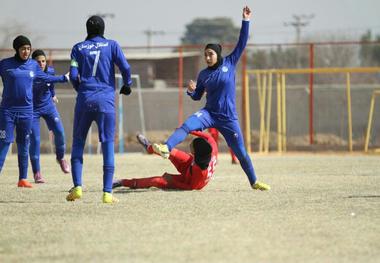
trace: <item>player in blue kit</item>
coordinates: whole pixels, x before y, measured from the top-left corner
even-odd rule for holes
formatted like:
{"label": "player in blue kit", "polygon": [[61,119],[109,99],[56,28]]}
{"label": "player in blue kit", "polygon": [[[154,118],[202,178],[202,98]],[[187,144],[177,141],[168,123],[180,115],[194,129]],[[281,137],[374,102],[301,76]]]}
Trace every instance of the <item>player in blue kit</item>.
{"label": "player in blue kit", "polygon": [[42,71],[37,62],[30,58],[31,48],[31,43],[27,37],[20,35],[13,40],[13,47],[16,52],[15,56],[1,60],[0,63],[0,73],[3,83],[3,87],[2,100],[0,106],[0,172],[2,168],[10,145],[14,139],[13,133],[16,129],[16,139],[18,154],[19,180],[18,186],[31,188],[32,186],[27,180],[29,142],[32,124],[33,114],[33,82],[36,80],[52,83],[59,82],[67,82],[67,78],[64,75],[60,76],[51,76]]}
{"label": "player in blue kit", "polygon": [[243,10],[243,18],[242,25],[238,42],[232,53],[223,59],[221,55],[222,47],[218,44],[207,44],[204,51],[205,60],[208,67],[200,72],[196,84],[191,80],[188,87],[187,94],[194,100],[200,100],[206,91],[206,106],[202,109],[190,116],[168,139],[165,144],[154,144],[153,148],[155,152],[161,154],[164,158],[168,158],[170,152],[174,147],[185,139],[190,131],[203,130],[212,127],[216,128],[225,138],[229,147],[233,150],[249,180],[250,185],[253,189],[264,190],[270,190],[269,185],[257,181],[253,166],[249,155],[244,146],[243,136],[240,128],[236,109],[235,92],[235,75],[236,65],[246,45],[249,34],[249,21],[251,14],[251,10],[246,6]]}
{"label": "player in blue kit", "polygon": [[[49,130],[53,132],[55,145],[56,159],[64,173],[70,173],[70,168],[67,162],[64,158],[65,148],[65,141],[64,128],[60,116],[54,103],[58,101],[55,95],[54,84],[38,80],[35,80],[33,84],[33,115],[32,132],[30,138],[30,145],[29,152],[35,183],[44,183],[45,181],[41,175],[40,162],[40,117],[44,118]],[[54,68],[50,66],[47,66],[45,53],[41,50],[37,49],[32,54],[32,58],[36,60],[42,70],[48,74],[53,75],[55,74]]]}
{"label": "player in blue kit", "polygon": [[128,96],[131,92],[131,87],[132,82],[131,78],[130,67],[119,45],[116,41],[104,38],[104,22],[102,18],[98,16],[92,16],[86,21],[87,35],[86,40],[75,45],[72,50],[71,56],[70,79],[78,94],[76,100],[73,133],[73,141],[71,157],[72,174],[74,186],[66,197],[67,201],[73,201],[82,197],[82,180],[83,152],[88,131],[93,120],[97,123],[103,156],[103,203],[113,203],[118,201],[112,195],[112,184],[114,173],[114,145],[115,123],[115,72],[114,63],[118,66],[122,76],[124,85],[119,92]]}

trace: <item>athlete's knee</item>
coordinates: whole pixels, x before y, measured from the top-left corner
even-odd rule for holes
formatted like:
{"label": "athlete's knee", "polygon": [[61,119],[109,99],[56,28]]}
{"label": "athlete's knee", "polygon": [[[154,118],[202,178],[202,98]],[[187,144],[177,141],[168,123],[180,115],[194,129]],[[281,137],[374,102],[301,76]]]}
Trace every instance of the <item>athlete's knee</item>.
{"label": "athlete's knee", "polygon": [[59,142],[59,144],[64,144],[65,138],[64,132],[62,131],[58,131],[54,132],[54,135],[56,143]]}
{"label": "athlete's knee", "polygon": [[83,162],[83,154],[85,143],[85,141],[83,140],[78,139],[74,139],[72,147],[71,158],[71,162],[79,160],[81,162]]}
{"label": "athlete's knee", "polygon": [[182,129],[186,134],[187,132],[187,134],[191,132],[191,128],[186,124],[188,123],[183,123],[180,128],[177,129]]}
{"label": "athlete's knee", "polygon": [[31,145],[32,143],[36,145],[39,145],[41,140],[41,137],[40,136],[36,136],[32,135],[31,137],[30,135],[30,141]]}
{"label": "athlete's knee", "polygon": [[84,148],[85,144],[85,140],[79,139],[74,139],[73,142],[72,146],[73,150],[75,148]]}

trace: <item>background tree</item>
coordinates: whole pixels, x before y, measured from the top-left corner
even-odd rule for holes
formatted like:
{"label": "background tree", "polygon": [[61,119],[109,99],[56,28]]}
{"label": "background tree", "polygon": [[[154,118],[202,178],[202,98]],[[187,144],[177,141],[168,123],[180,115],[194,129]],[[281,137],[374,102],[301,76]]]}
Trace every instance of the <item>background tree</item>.
{"label": "background tree", "polygon": [[236,43],[240,28],[236,27],[231,19],[226,17],[221,17],[219,18],[214,18],[210,19],[202,18],[198,18],[194,19],[191,23],[186,25],[186,31],[184,35],[181,39],[182,44],[199,44],[203,45],[207,43]]}
{"label": "background tree", "polygon": [[380,44],[364,44],[365,42],[369,42],[373,41],[380,42],[380,35],[378,35],[373,39],[371,31],[370,30],[361,36],[361,42],[363,42],[360,49],[360,53],[361,65],[364,66],[379,66],[380,64]]}
{"label": "background tree", "polygon": [[5,49],[13,49],[12,46],[13,39],[18,35],[22,34],[30,37],[29,32],[25,25],[22,24],[17,22],[10,22],[9,24],[0,26],[0,48]]}

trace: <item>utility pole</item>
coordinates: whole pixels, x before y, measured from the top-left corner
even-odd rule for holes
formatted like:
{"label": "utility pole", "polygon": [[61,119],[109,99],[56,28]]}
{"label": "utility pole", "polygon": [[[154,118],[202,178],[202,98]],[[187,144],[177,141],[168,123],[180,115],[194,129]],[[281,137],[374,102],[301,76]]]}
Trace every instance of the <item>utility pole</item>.
{"label": "utility pole", "polygon": [[292,26],[295,28],[296,32],[296,42],[297,44],[300,43],[301,39],[301,29],[309,25],[311,20],[312,19],[314,18],[314,14],[310,14],[312,15],[293,15],[293,18],[294,20],[290,22],[286,22],[285,21],[284,26]]}
{"label": "utility pole", "polygon": [[150,28],[148,29],[142,32],[144,32],[144,33],[147,37],[147,45],[148,51],[149,53],[152,46],[152,37],[155,35],[164,35],[165,33],[164,31],[160,30],[153,30]]}
{"label": "utility pole", "polygon": [[[296,44],[299,44],[301,41],[301,29],[309,25],[312,18],[314,18],[314,14],[310,14],[312,15],[293,15],[294,21],[284,23],[284,26],[292,26],[295,28],[296,32]],[[299,49],[297,46],[296,51],[296,64],[299,69],[301,66]]]}

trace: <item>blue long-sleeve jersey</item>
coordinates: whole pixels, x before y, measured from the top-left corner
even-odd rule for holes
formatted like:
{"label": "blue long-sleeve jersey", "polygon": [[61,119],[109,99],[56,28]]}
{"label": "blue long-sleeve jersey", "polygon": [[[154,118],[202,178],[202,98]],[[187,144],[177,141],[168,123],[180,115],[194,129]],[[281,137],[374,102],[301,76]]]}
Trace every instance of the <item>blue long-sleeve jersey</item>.
{"label": "blue long-sleeve jersey", "polygon": [[70,79],[74,87],[78,92],[77,101],[77,106],[86,111],[105,112],[115,112],[115,107],[114,103],[115,99],[115,71],[114,64],[116,64],[120,71],[125,85],[132,85],[130,67],[119,44],[115,41],[98,36],[79,43],[73,47],[71,55]]}
{"label": "blue long-sleeve jersey", "polygon": [[[55,107],[52,99],[55,95],[54,83],[47,83],[44,81],[37,79],[35,79],[33,83],[33,107],[34,111],[42,111],[51,107]],[[45,72],[50,75],[55,75],[55,71],[53,67],[49,66],[48,66]]]}
{"label": "blue long-sleeve jersey", "polygon": [[0,73],[3,83],[4,89],[3,87],[2,99],[0,107],[17,112],[24,113],[33,112],[33,81],[35,80],[52,83],[59,82],[67,82],[65,76],[55,76],[49,75],[42,71],[38,64],[35,60],[31,59],[24,61],[20,61],[13,57],[0,60]]}
{"label": "blue long-sleeve jersey", "polygon": [[202,70],[199,74],[197,80],[196,88],[193,92],[187,94],[194,100],[200,100],[205,91],[207,93],[205,109],[209,112],[211,116],[217,120],[237,120],[238,117],[236,109],[235,88],[235,73],[236,65],[247,43],[249,32],[249,21],[243,20],[238,41],[236,46],[231,54],[224,58],[221,64],[217,69],[211,69],[207,68]]}

